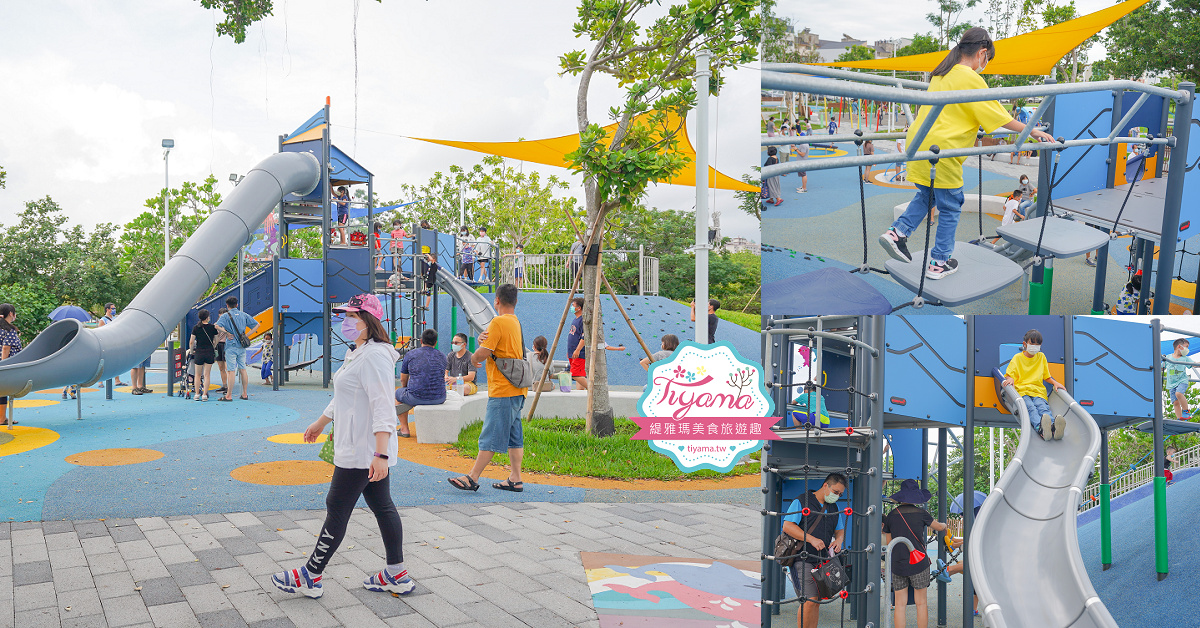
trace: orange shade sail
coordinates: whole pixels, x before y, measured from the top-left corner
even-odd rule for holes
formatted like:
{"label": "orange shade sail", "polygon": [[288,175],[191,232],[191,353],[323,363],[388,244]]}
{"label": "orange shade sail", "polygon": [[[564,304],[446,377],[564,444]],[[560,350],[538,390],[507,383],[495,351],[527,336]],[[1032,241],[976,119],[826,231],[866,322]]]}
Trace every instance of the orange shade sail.
{"label": "orange shade sail", "polygon": [[[558,137],[536,140],[504,142],[480,142],[447,140],[412,137],[418,140],[508,158],[564,168],[570,167],[565,155],[578,149],[580,142],[578,133]],[[679,143],[676,151],[689,158],[678,175],[665,183],[690,186],[696,186],[695,151],[687,135],[686,122],[683,122],[682,132],[678,135]],[[709,166],[709,186],[718,189],[757,192],[759,187],[730,177]],[[679,117],[669,113],[668,124],[673,129],[680,124]],[[611,135],[618,125],[614,123],[603,128]]]}
{"label": "orange shade sail", "polygon": [[[1128,0],[1114,6],[1039,30],[995,41],[996,54],[984,70],[983,74],[1026,75],[1049,75],[1056,64],[1072,50],[1100,31],[1149,1],[1145,0]],[[932,72],[945,56],[945,51],[901,57],[848,62],[819,63],[815,65],[882,70]]]}

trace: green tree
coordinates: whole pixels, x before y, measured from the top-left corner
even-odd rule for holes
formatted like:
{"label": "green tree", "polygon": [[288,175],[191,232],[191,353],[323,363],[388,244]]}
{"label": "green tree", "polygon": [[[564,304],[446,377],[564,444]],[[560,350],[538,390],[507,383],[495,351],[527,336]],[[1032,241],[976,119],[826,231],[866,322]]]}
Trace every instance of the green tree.
{"label": "green tree", "polygon": [[927,14],[926,18],[937,30],[937,37],[942,49],[948,49],[969,29],[973,26],[970,22],[962,20],[962,13],[967,9],[973,8],[979,4],[980,0],[935,0],[938,6],[938,12]]}
{"label": "green tree", "polygon": [[510,165],[500,156],[487,156],[483,162],[487,167],[473,187],[477,194],[475,214],[476,226],[487,226],[491,235],[503,252],[511,252],[520,244],[530,253],[550,253],[562,250],[574,241],[575,233],[565,215],[580,216],[574,196],[559,197],[555,194],[569,189],[569,183],[553,175],[543,178],[538,171],[526,172]]}
{"label": "green tree", "polygon": [[48,316],[59,304],[54,295],[37,284],[16,283],[0,284],[0,300],[13,305],[17,313],[17,320],[13,323],[18,329],[23,345],[26,345],[51,323]]}
{"label": "green tree", "polygon": [[947,49],[940,45],[937,39],[931,34],[915,34],[912,38],[912,43],[906,46],[899,48],[896,52],[897,57],[909,56],[941,51]]}
{"label": "green tree", "polygon": [[[644,194],[649,182],[668,180],[683,168],[686,158],[677,151],[683,119],[696,102],[693,80],[696,50],[702,46],[711,54],[711,92],[718,93],[722,83],[722,73],[729,67],[754,61],[763,34],[757,0],[700,0],[669,6],[666,15],[645,26],[641,23],[643,10],[660,5],[653,0],[580,0],[574,33],[591,41],[591,50],[573,50],[559,57],[563,72],[579,77],[575,114],[581,139],[579,149],[566,156],[573,171],[583,174],[588,233],[602,227],[609,212],[633,206]],[[591,116],[588,106],[588,91],[596,74],[610,75],[625,89],[624,102],[607,110],[608,119],[618,123],[611,137]],[[589,389],[593,411],[587,418],[588,428],[599,434],[611,433],[611,407],[608,396],[605,352],[597,352],[592,364],[596,385]],[[586,266],[584,273],[586,333],[603,324],[596,307],[598,288],[595,266]]]}
{"label": "green tree", "polygon": [[1200,65],[1196,61],[1196,51],[1200,46],[1200,5],[1194,0],[1153,0],[1122,18],[1108,28],[1105,43],[1109,63],[1104,68],[1117,78],[1137,79],[1147,74],[1164,74],[1175,75],[1193,83],[1200,83]]}
{"label": "green tree", "polygon": [[875,59],[875,54],[874,49],[866,46],[854,44],[834,60],[837,62],[847,62],[865,60],[871,60]]}
{"label": "green tree", "polygon": [[3,167],[4,166],[0,166],[0,189],[6,188],[6,178],[7,174]]}
{"label": "green tree", "polygon": [[[156,195],[146,200],[144,204],[148,209],[125,225],[119,238],[121,271],[124,278],[140,288],[146,284],[164,265],[164,232],[163,195],[161,191]],[[216,187],[218,183],[216,177],[210,174],[202,183],[185,182],[178,188],[170,190],[170,213],[169,248],[172,253],[178,250],[220,203],[222,198]],[[237,275],[237,265],[235,260],[228,264],[210,289],[210,293],[235,283]]]}

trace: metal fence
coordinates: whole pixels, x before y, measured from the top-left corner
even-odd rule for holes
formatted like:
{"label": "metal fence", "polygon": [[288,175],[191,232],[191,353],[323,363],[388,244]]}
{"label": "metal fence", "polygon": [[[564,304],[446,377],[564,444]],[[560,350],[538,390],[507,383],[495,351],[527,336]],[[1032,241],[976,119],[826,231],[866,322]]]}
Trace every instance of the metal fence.
{"label": "metal fence", "polygon": [[[1121,475],[1111,481],[1110,497],[1114,498],[1131,491],[1152,481],[1155,476],[1154,460],[1150,461]],[[1175,453],[1177,464],[1173,465],[1172,471],[1177,471],[1182,469],[1200,467],[1200,444]],[[1083,495],[1080,512],[1089,510],[1100,505],[1100,483],[1088,485]]]}
{"label": "metal fence", "polygon": [[[503,254],[500,259],[500,277],[502,282],[515,284],[522,290],[569,292],[582,259],[572,254],[525,254]],[[626,265],[635,262],[638,273],[638,294],[655,295],[659,294],[659,258],[644,255],[644,250],[634,250],[602,250],[605,265]]]}

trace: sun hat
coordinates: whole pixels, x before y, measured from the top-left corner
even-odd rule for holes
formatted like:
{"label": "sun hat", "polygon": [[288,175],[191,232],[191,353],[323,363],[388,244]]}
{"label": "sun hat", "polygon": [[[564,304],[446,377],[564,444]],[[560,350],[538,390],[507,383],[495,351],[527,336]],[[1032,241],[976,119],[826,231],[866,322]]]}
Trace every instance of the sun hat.
{"label": "sun hat", "polygon": [[352,297],[345,305],[333,308],[331,312],[339,314],[350,312],[357,312],[364,311],[373,315],[376,319],[383,320],[383,308],[377,296],[373,294],[367,293]]}
{"label": "sun hat", "polygon": [[916,480],[912,479],[907,479],[902,482],[900,490],[891,496],[892,500],[902,503],[919,504],[928,502],[931,497],[931,493],[927,490],[920,488]]}

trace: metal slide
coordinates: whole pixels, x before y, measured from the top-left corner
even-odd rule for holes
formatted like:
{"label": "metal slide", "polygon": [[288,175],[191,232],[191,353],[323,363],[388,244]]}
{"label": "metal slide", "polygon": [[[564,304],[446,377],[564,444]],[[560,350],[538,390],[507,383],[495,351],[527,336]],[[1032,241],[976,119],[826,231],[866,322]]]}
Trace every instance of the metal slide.
{"label": "metal slide", "polygon": [[0,395],[22,397],[31,391],[75,384],[89,385],[109,376],[130,370],[158,348],[248,240],[250,235],[288,193],[306,194],[318,186],[321,176],[319,161],[309,153],[288,152],[272,155],[256,165],[170,260],[145,286],[114,322],[97,329],[87,329],[77,320],[65,320],[52,323],[16,356],[0,364]]}
{"label": "metal slide", "polygon": [[[1052,414],[1066,417],[1067,427],[1063,440],[1043,441],[1032,429],[1025,405],[1013,386],[1006,386],[998,397],[1020,422],[1021,434],[1016,455],[979,511],[969,542],[969,565],[985,625],[994,628],[1117,628],[1117,624],[1092,586],[1079,551],[1076,516],[1084,487],[1093,469],[1100,446],[1100,431],[1092,416],[1064,391],[1056,391],[1049,399]],[[1002,385],[1003,373],[994,368],[997,389]]]}
{"label": "metal slide", "polygon": [[438,287],[448,293],[454,301],[460,304],[466,315],[467,321],[475,336],[485,331],[493,318],[497,315],[491,300],[477,291],[471,286],[439,266],[436,279]]}

